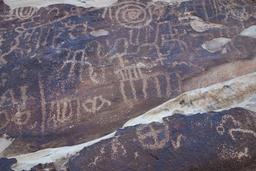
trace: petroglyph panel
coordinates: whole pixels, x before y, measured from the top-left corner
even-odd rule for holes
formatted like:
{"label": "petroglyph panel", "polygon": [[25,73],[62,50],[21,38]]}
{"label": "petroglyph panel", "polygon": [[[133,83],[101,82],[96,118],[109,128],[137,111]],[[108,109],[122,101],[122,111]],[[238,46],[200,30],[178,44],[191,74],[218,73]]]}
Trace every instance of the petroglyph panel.
{"label": "petroglyph panel", "polygon": [[121,164],[122,169],[135,170],[153,170],[160,167],[164,170],[188,170],[193,166],[200,170],[216,170],[224,167],[228,162],[228,168],[235,169],[250,165],[249,163],[254,161],[256,152],[255,147],[256,138],[248,134],[241,140],[241,134],[238,135],[235,142],[228,133],[223,134],[219,134],[214,128],[222,124],[228,131],[236,126],[246,128],[255,132],[255,113],[241,108],[233,108],[233,109],[217,112],[212,112],[187,116],[178,114],[164,118],[162,123],[152,123],[127,127],[117,131],[114,137],[100,142],[85,148],[76,156],[69,160],[68,167],[70,171],[93,169],[103,167],[107,170],[120,168]]}
{"label": "petroglyph panel", "polygon": [[[88,9],[66,4],[59,4],[38,8],[30,6],[10,9],[4,3],[0,3],[0,23],[0,112],[3,119],[0,126],[2,133],[7,133],[23,135],[53,135],[57,134],[77,136],[83,132],[81,139],[90,137],[96,137],[114,129],[120,124],[180,94],[191,87],[189,80],[195,77],[199,78],[204,72],[226,64],[231,64],[237,61],[246,61],[247,63],[239,67],[239,71],[246,67],[246,73],[255,72],[254,63],[250,63],[256,53],[255,45],[256,41],[252,36],[243,36],[242,31],[255,24],[255,6],[250,2],[240,2],[233,0],[228,3],[218,1],[200,0],[187,1],[176,4],[161,3],[149,0],[119,0],[111,6],[98,9],[94,8]],[[220,37],[228,39],[223,46],[211,49],[202,47],[205,43]],[[180,134],[168,139],[174,148],[180,149],[185,138]],[[221,76],[216,76],[210,83],[217,83],[221,80]],[[219,132],[225,131],[225,122],[217,128]],[[235,77],[237,73],[231,73],[227,79]],[[252,64],[248,69],[245,65]],[[194,90],[200,86],[193,86]],[[96,129],[87,129],[91,127]]]}

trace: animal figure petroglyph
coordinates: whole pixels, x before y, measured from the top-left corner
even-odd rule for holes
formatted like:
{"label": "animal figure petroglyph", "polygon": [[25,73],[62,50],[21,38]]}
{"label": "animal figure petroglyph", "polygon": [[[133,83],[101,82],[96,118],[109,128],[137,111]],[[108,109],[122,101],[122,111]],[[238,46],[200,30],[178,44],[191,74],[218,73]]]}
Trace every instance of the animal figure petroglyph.
{"label": "animal figure petroglyph", "polygon": [[[16,8],[0,14],[1,22],[0,35],[0,62],[1,76],[0,85],[3,90],[10,88],[1,94],[0,107],[0,114],[3,119],[0,126],[2,130],[12,123],[18,128],[23,127],[30,121],[37,124],[42,133],[46,133],[53,127],[69,128],[73,126],[75,122],[97,121],[97,115],[103,118],[112,115],[111,110],[123,105],[127,106],[128,111],[141,104],[156,106],[158,102],[151,102],[155,99],[160,102],[174,97],[183,91],[182,82],[211,68],[239,58],[245,58],[242,53],[249,52],[242,48],[236,49],[234,41],[245,26],[250,25],[249,19],[255,14],[249,6],[245,4],[245,0],[240,2],[232,0],[225,2],[218,0],[209,1],[203,0],[187,1],[180,4],[155,3],[151,1],[130,0],[126,1],[120,0],[111,6],[98,9],[85,10],[71,5],[56,5],[40,8],[28,7]],[[201,47],[203,43],[218,37],[228,37],[230,41],[225,48],[225,54],[218,51],[214,53],[209,53]],[[169,141],[174,148],[179,148],[184,137],[180,135],[172,142],[169,136]],[[236,134],[246,132],[241,130],[231,130],[229,134],[236,140]],[[228,132],[223,124],[216,130],[221,134]],[[234,49],[238,52],[235,58],[229,55]],[[120,113],[120,117],[128,118],[126,111]],[[12,74],[16,75],[17,79],[8,78]],[[37,122],[33,120],[38,117],[42,119]],[[197,24],[205,26],[198,29]],[[27,81],[32,79],[36,84]],[[96,88],[100,93],[95,94]],[[248,130],[247,134],[254,134]],[[21,86],[27,86],[24,90]],[[165,142],[160,140],[160,144]]]}

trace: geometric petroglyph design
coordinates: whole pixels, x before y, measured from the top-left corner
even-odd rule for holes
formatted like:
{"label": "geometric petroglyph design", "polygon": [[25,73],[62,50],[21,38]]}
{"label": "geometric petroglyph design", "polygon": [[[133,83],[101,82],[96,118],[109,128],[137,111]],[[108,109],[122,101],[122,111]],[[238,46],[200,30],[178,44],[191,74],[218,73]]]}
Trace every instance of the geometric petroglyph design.
{"label": "geometric petroglyph design", "polygon": [[[120,81],[120,89],[124,102],[129,103],[128,101],[128,97],[126,89],[128,86],[131,90],[132,94],[132,98],[133,100],[137,100],[137,92],[138,90],[136,88],[135,83],[140,80],[142,82],[142,86],[139,90],[143,92],[143,97],[147,100],[149,91],[148,93],[149,86],[153,86],[157,94],[157,97],[165,97],[165,96],[169,97],[171,93],[171,77],[169,74],[161,73],[156,73],[145,75],[147,74],[143,74],[142,70],[146,68],[145,66],[139,66],[135,64],[134,64],[126,66],[125,67],[123,59],[121,57],[117,59],[119,59],[120,65],[121,68],[116,69],[114,72],[116,74]],[[166,82],[166,86],[165,90],[161,89],[161,77]],[[177,81],[179,85],[179,80],[177,78],[176,83]]]}
{"label": "geometric petroglyph design", "polygon": [[251,135],[256,138],[256,133],[255,131],[246,129],[240,128],[241,123],[235,120],[234,117],[233,117],[229,115],[224,115],[222,118],[221,122],[220,123],[216,128],[216,129],[218,133],[218,134],[222,135],[226,132],[225,131],[224,125],[229,121],[231,121],[234,125],[235,126],[237,127],[235,128],[229,128],[229,130],[227,130],[227,133],[231,136],[232,140],[236,140],[234,133],[247,134]]}
{"label": "geometric petroglyph design", "polygon": [[99,111],[106,105],[106,106],[110,106],[111,104],[112,103],[108,100],[102,97],[102,95],[94,97],[90,99],[89,99],[82,103],[82,106],[84,110],[91,113],[95,113]]}
{"label": "geometric petroglyph design", "polygon": [[129,28],[141,28],[148,25],[151,22],[152,18],[151,10],[148,8],[147,8],[145,4],[138,2],[130,1],[126,1],[128,2],[123,2],[119,4],[118,3],[118,8],[115,13],[115,17],[118,23],[123,26]]}
{"label": "geometric petroglyph design", "polygon": [[162,149],[169,141],[169,133],[168,126],[164,126],[164,128],[155,128],[151,125],[144,125],[137,128],[136,133],[137,136],[139,141],[144,148],[153,150]]}
{"label": "geometric petroglyph design", "polygon": [[27,109],[27,103],[28,97],[27,93],[28,87],[26,86],[22,86],[18,89],[20,90],[20,94],[19,98],[16,98],[15,95],[14,91],[11,89],[7,90],[0,98],[0,103],[2,106],[6,106],[4,105],[7,101],[9,105],[11,105],[16,112],[14,115],[8,114],[4,111],[0,111],[1,117],[2,115],[1,119],[3,119],[3,123],[1,123],[0,128],[3,128],[8,125],[9,122],[13,122],[17,125],[19,126],[26,125],[31,117],[31,111]]}
{"label": "geometric petroglyph design", "polygon": [[80,81],[82,81],[86,78],[83,78],[83,72],[87,69],[89,73],[89,76],[92,82],[96,84],[97,84],[101,83],[105,81],[105,74],[104,69],[99,69],[101,70],[101,74],[97,74],[94,70],[94,68],[90,62],[88,61],[88,57],[84,54],[86,54],[85,50],[78,50],[74,52],[69,52],[67,56],[68,60],[65,61],[61,68],[61,70],[64,70],[65,67],[69,67],[69,73],[68,77],[71,78],[75,75],[77,69]]}
{"label": "geometric petroglyph design", "polygon": [[67,60],[66,60],[61,68],[62,69],[67,66],[71,66],[69,68],[69,77],[72,77],[75,73],[75,69],[77,66],[80,67],[79,71],[79,75],[81,78],[82,71],[84,66],[89,66],[87,67],[91,66],[91,62],[90,64],[87,60],[87,56],[86,58],[85,53],[83,50],[77,50],[79,51],[72,52],[68,52],[67,58],[69,59]]}
{"label": "geometric petroglyph design", "polygon": [[245,148],[241,151],[237,151],[231,147],[225,145],[221,145],[218,150],[219,150],[218,155],[219,158],[226,160],[234,159],[239,160],[246,158],[250,158],[249,151],[248,147],[243,147]]}
{"label": "geometric petroglyph design", "polygon": [[23,86],[19,89],[21,90],[21,102],[22,100],[21,104],[18,104],[17,107],[17,112],[14,116],[12,121],[16,124],[19,125],[23,125],[27,124],[31,116],[31,112],[30,111],[26,109],[26,105],[28,97],[27,94],[28,87],[27,86]]}
{"label": "geometric petroglyph design", "polygon": [[16,8],[10,11],[10,15],[13,15],[22,20],[24,20],[28,19],[34,15],[37,11],[37,8],[33,7],[19,7],[21,8]]}
{"label": "geometric petroglyph design", "polygon": [[[243,129],[239,128],[232,128],[229,130],[229,134],[235,142],[236,139],[234,133],[237,133],[235,132],[243,134],[247,134],[251,135],[256,138],[256,132],[255,132],[252,130]],[[237,137],[239,137],[238,135]]]}
{"label": "geometric petroglyph design", "polygon": [[234,119],[234,117],[230,115],[224,115],[222,118],[221,122],[219,124],[216,128],[216,129],[218,133],[218,134],[223,135],[225,132],[225,130],[224,125],[230,120],[235,126],[239,126],[242,124],[240,123]]}
{"label": "geometric petroglyph design", "polygon": [[181,146],[181,140],[185,140],[186,137],[181,134],[179,136],[178,134],[176,141],[175,141],[171,139],[171,143],[174,149],[176,150],[180,148]]}
{"label": "geometric petroglyph design", "polygon": [[64,98],[59,100],[53,101],[49,103],[50,107],[50,113],[51,113],[46,122],[49,124],[52,122],[54,127],[57,127],[57,124],[60,124],[73,122],[74,117],[78,121],[80,121],[82,116],[81,117],[81,113],[87,112],[91,113],[95,113],[99,111],[105,106],[110,106],[111,102],[100,95],[101,96],[96,96],[92,98],[85,100],[78,98],[80,97],[72,98]]}
{"label": "geometric petroglyph design", "polygon": [[116,138],[114,138],[111,143],[111,148],[112,152],[111,154],[111,158],[115,160],[118,159],[119,153],[123,156],[127,154],[127,152],[125,148],[122,144],[118,139],[118,137]]}
{"label": "geometric petroglyph design", "polygon": [[89,167],[93,167],[97,165],[97,162],[101,160],[102,156],[96,156],[93,161],[94,162],[89,163],[88,166]]}
{"label": "geometric petroglyph design", "polygon": [[[80,110],[80,100],[77,98],[64,98],[62,99],[50,102],[49,105],[49,109],[50,113],[48,117],[43,117],[43,127],[45,127],[45,125],[52,126],[57,129],[57,125],[60,124],[64,124],[72,122],[75,117],[79,122],[80,120],[81,115]],[[46,128],[42,128],[42,132],[44,132],[43,130]]]}
{"label": "geometric petroglyph design", "polygon": [[21,111],[19,107],[18,110],[16,114],[14,116],[12,120],[15,124],[19,126],[26,125],[28,122],[31,116],[31,112],[28,110],[23,110]]}
{"label": "geometric petroglyph design", "polygon": [[57,122],[64,123],[68,121],[70,121],[70,118],[71,120],[73,114],[72,101],[71,99],[66,98],[64,99],[53,102],[51,102],[51,111],[55,111],[54,115]]}

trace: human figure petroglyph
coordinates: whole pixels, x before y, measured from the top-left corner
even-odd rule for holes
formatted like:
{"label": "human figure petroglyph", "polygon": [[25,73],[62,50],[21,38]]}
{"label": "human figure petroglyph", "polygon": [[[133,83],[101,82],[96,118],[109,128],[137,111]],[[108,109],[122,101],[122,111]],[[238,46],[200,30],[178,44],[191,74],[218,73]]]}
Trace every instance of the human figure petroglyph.
{"label": "human figure petroglyph", "polygon": [[[69,71],[68,78],[73,78],[71,77],[75,76],[76,72],[78,72],[78,77],[82,83],[85,79],[86,81],[86,75],[83,74],[87,71],[88,71],[88,75],[92,82],[96,84],[101,84],[105,82],[105,68],[98,68],[99,72],[98,73],[91,62],[89,62],[89,58],[90,58],[87,53],[91,52],[88,50],[89,46],[87,46],[85,50],[78,50],[74,52],[69,51],[66,58],[68,59],[66,60],[65,60],[63,66],[62,64],[61,70],[63,70],[67,67]],[[96,50],[98,56],[102,52],[97,51]]]}
{"label": "human figure petroglyph", "polygon": [[[8,33],[4,33],[3,39],[4,47],[0,49],[1,56],[6,65],[7,72],[11,73],[13,69],[17,69],[20,74],[22,70],[32,71],[34,65],[29,65],[35,62],[39,69],[35,71],[42,74],[40,90],[41,104],[38,104],[39,99],[30,102],[36,106],[31,108],[32,116],[42,116],[42,123],[41,130],[45,131],[51,123],[46,120],[52,117],[58,128],[79,121],[87,123],[87,115],[93,121],[97,115],[108,115],[114,107],[110,105],[121,105],[132,104],[133,108],[129,105],[129,110],[136,109],[138,103],[150,105],[152,100],[152,106],[177,95],[181,92],[181,80],[190,79],[195,73],[199,75],[210,68],[215,66],[215,62],[211,60],[218,56],[211,55],[208,59],[202,59],[200,48],[196,43],[221,35],[232,38],[234,34],[233,29],[229,31],[231,25],[239,30],[245,25],[249,25],[251,23],[225,23],[220,16],[220,22],[214,22],[214,18],[210,17],[212,6],[207,7],[202,1],[184,2],[181,7],[169,5],[165,3],[155,3],[151,1],[120,1],[107,8],[86,10],[68,5],[55,5],[40,9],[27,19],[19,19],[13,15],[13,25],[8,26]],[[185,10],[200,17],[207,23],[217,23],[226,28],[219,27],[201,32],[194,31],[189,20],[179,21],[178,14],[182,14]],[[37,80],[32,72],[17,76],[18,80],[13,82],[11,78],[1,79],[4,90],[10,85],[16,88],[26,80]],[[24,113],[30,116],[29,110],[19,110],[11,116],[10,122],[16,122],[20,125],[27,120]],[[100,99],[94,100],[94,94],[96,89],[103,93],[102,97],[107,99],[96,107],[95,100],[100,103]],[[90,34],[91,30],[95,31],[105,29],[108,35],[98,37]],[[116,66],[112,59],[119,55],[126,61]],[[32,87],[29,94],[33,99],[37,93],[38,88]],[[111,95],[105,96],[105,87],[113,92]],[[63,97],[72,95],[73,103]],[[230,61],[225,58],[217,65]],[[56,92],[58,99],[51,101]],[[202,17],[197,8],[202,7]],[[63,54],[65,50],[69,51],[67,55]],[[235,138],[238,133],[233,131]],[[75,100],[74,95],[80,98]],[[50,108],[51,102],[55,104]],[[14,62],[17,57],[19,62]],[[121,112],[122,118],[125,113]],[[139,66],[138,62],[144,64]],[[54,112],[49,111],[51,108]]]}

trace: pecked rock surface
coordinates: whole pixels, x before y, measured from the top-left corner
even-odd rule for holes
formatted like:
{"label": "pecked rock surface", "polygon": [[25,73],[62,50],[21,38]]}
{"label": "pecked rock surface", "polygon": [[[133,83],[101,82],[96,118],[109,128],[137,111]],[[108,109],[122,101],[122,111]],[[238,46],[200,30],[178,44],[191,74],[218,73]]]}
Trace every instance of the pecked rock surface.
{"label": "pecked rock surface", "polygon": [[38,8],[32,6],[10,9],[5,0],[0,2],[0,134],[6,134],[16,139],[11,148],[7,149],[7,154],[39,150],[44,148],[75,144],[99,137],[116,129],[129,119],[134,117],[186,91],[203,87],[256,71],[256,51],[255,46],[256,8],[255,1],[249,0],[240,1],[236,0],[225,1],[219,0],[196,0],[173,4],[143,0],[139,1],[131,0],[127,1],[121,0],[108,7],[100,8],[85,8],[72,5],[61,4]]}
{"label": "pecked rock surface", "polygon": [[163,123],[153,123],[145,125],[140,125],[117,131],[113,138],[106,140],[84,149],[76,156],[69,160],[68,167],[70,171],[101,170],[153,170],[186,171],[192,170],[203,171],[214,171],[219,170],[223,171],[240,170],[256,170],[256,150],[255,146],[256,140],[256,113],[240,108],[234,108],[229,110],[218,112],[212,112],[187,116],[177,114],[169,117],[165,118]]}

